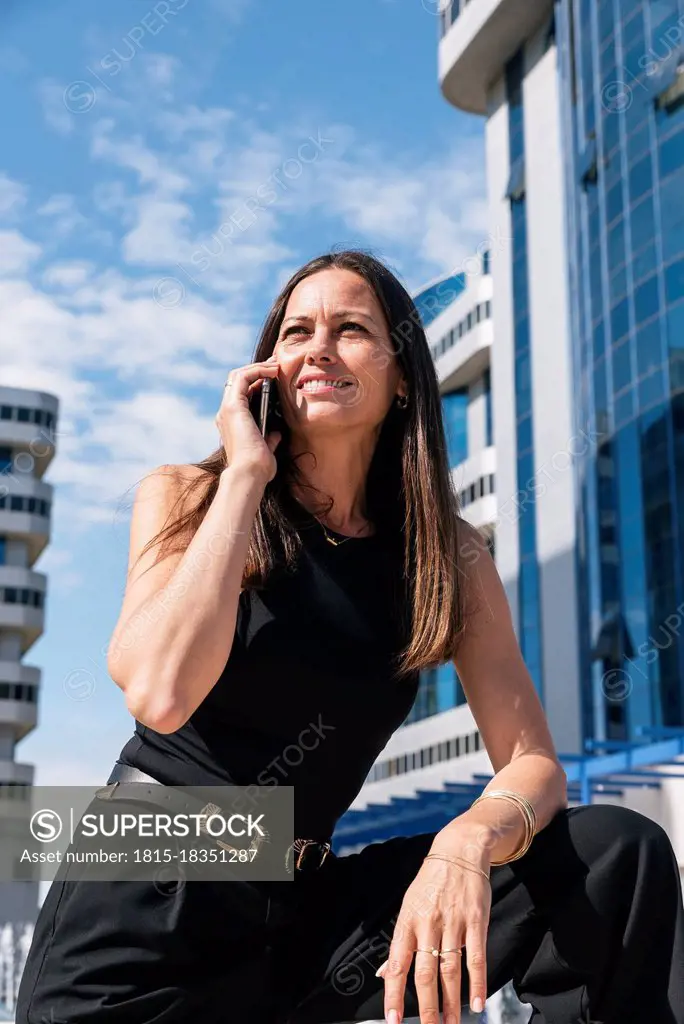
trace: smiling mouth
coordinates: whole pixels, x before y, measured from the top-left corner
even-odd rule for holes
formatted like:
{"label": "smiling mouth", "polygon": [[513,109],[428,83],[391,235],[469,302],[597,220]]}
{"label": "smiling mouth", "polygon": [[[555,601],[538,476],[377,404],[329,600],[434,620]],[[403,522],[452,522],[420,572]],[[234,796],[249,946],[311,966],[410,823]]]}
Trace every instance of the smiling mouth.
{"label": "smiling mouth", "polygon": [[309,380],[298,386],[298,390],[307,393],[313,393],[325,391],[340,390],[353,386],[352,380]]}

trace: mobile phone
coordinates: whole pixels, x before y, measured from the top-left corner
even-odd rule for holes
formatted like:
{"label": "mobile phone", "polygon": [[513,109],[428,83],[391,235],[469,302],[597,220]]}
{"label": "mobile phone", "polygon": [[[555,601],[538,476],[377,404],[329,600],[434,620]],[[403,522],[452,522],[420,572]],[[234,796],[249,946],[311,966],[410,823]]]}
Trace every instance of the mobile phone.
{"label": "mobile phone", "polygon": [[277,385],[275,380],[267,377],[262,379],[261,388],[254,392],[250,400],[251,411],[263,437],[273,429],[272,415],[276,394]]}

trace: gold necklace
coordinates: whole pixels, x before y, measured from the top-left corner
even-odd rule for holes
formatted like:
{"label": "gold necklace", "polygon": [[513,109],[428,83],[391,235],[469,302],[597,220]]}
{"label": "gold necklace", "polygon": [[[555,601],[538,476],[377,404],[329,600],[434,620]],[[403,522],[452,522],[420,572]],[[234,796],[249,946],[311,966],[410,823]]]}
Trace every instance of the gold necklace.
{"label": "gold necklace", "polygon": [[322,522],[316,517],[317,521],[321,527],[323,531],[325,539],[331,544],[335,546],[339,546],[349,540],[354,539],[353,537],[345,537],[342,539],[337,539],[331,536],[326,528]]}
{"label": "gold necklace", "polygon": [[315,517],[322,529],[326,540],[331,544],[335,546],[341,545],[352,539],[359,539],[358,537],[349,536],[339,539],[332,537],[325,526],[318,517]]}

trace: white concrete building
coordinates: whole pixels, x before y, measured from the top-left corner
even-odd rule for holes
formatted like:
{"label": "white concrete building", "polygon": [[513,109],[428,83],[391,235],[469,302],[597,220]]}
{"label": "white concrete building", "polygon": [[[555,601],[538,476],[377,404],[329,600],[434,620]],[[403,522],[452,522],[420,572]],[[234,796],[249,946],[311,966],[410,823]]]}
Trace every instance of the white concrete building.
{"label": "white concrete building", "polygon": [[[607,415],[586,398],[593,384],[578,373],[590,343],[587,277],[582,277],[575,262],[591,248],[575,235],[598,222],[595,205],[585,221],[579,186],[567,119],[583,109],[568,86],[584,74],[587,93],[614,35],[633,39],[644,17],[639,7],[614,24],[612,10],[573,23],[569,0],[454,0],[443,7],[438,74],[443,95],[454,106],[483,116],[486,136],[489,274],[469,275],[461,292],[427,324],[449,419],[457,400],[465,404],[466,443],[452,463],[465,517],[492,535],[497,566],[505,586],[522,652],[538,691],[569,778],[571,801],[620,801],[651,816],[667,829],[684,872],[684,720],[676,707],[682,688],[682,644],[672,635],[656,660],[622,647],[615,653],[616,611],[657,628],[645,583],[676,593],[679,583],[653,575],[681,564],[674,553],[638,576],[631,566],[657,540],[647,535],[654,518],[642,520],[646,540],[633,549],[615,533],[619,507],[606,508],[606,477],[621,491],[622,510],[631,507],[625,489],[639,471],[647,494],[648,472],[665,461],[646,430],[638,468],[617,430],[626,392],[617,396]],[[424,680],[416,708],[379,757],[340,834],[353,847],[386,835],[435,827],[447,807],[455,817],[492,770],[469,709],[458,696],[449,706],[449,665]],[[596,120],[599,145],[624,144],[615,109],[607,111],[599,77],[596,95],[584,100],[584,117]],[[672,131],[662,113],[653,127],[665,135],[668,174],[684,176],[684,159],[678,171]],[[595,158],[585,163],[583,182],[599,182],[601,214],[616,203],[614,186],[609,199]],[[684,250],[684,232],[674,215],[660,225],[669,253]],[[626,448],[619,470],[595,440],[614,423],[615,443]],[[595,339],[620,326],[620,306],[605,310],[606,326],[594,316]],[[605,295],[628,279],[623,267],[613,274],[609,263],[601,265]],[[684,318],[684,296],[662,288],[660,295],[670,296],[670,316]],[[629,683],[623,696],[611,694],[609,676],[616,666]],[[609,601],[613,578],[622,572],[622,604]],[[479,395],[489,392],[491,437]],[[483,302],[487,315],[471,316],[469,330],[459,325]],[[662,472],[684,473],[673,454]],[[632,332],[637,351],[629,365],[638,366],[639,323]],[[651,393],[638,380],[639,401],[649,402]],[[641,660],[655,664],[649,683]],[[644,119],[656,117],[642,96]],[[678,388],[674,355],[670,386]],[[568,210],[578,203],[577,222]],[[684,419],[673,421],[675,436]]]}
{"label": "white concrete building", "polygon": [[[0,387],[0,840],[3,845],[3,863],[8,855],[13,825],[25,830],[31,811],[31,789],[34,773],[33,765],[16,760],[16,745],[37,726],[41,670],[23,660],[44,630],[47,578],[33,567],[49,541],[53,488],[43,478],[56,450],[54,440],[59,401],[53,395],[25,389]],[[27,880],[12,883],[0,881],[0,928],[3,940],[0,961],[0,1004],[13,999],[11,976],[5,957],[7,943],[15,942],[20,953],[26,929],[32,929],[38,909],[38,882]],[[25,844],[20,841],[16,851],[19,855]]]}

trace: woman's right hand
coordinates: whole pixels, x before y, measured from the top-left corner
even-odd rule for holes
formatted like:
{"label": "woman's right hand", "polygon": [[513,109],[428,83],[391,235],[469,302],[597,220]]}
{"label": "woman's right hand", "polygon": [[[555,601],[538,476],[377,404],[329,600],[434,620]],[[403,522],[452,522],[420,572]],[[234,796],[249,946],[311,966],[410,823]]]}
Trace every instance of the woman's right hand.
{"label": "woman's right hand", "polygon": [[266,377],[277,379],[279,365],[276,357],[272,355],[269,359],[237,368],[229,373],[222,402],[216,417],[216,421],[226,453],[228,465],[233,466],[237,464],[246,465],[256,472],[263,472],[266,483],[273,479],[278,468],[274,453],[282,435],[274,430],[264,439],[250,410],[249,402],[252,395],[261,388],[259,381]]}

